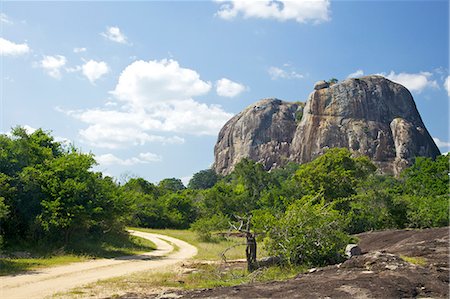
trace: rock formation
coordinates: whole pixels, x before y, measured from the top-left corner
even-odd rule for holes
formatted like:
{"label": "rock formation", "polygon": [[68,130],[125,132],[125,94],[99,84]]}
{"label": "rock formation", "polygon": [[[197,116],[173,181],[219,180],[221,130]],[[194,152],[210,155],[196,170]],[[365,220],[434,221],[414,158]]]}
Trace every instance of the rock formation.
{"label": "rock formation", "polygon": [[309,162],[329,148],[336,147],[348,148],[354,155],[366,155],[377,165],[382,172],[398,175],[404,168],[411,164],[414,157],[419,156],[434,157],[441,154],[424,125],[409,91],[401,85],[380,76],[367,76],[357,79],[348,79],[339,83],[330,85],[326,82],[317,82],[304,108],[302,103],[289,103],[276,99],[265,99],[247,108],[227,122],[220,132],[215,148],[215,157],[214,170],[220,174],[229,174],[241,159],[246,157],[263,164],[267,170],[284,164],[290,161],[301,163]]}
{"label": "rock formation", "polygon": [[248,107],[228,121],[221,130],[215,148],[215,159],[214,168],[217,173],[222,174],[228,174],[242,158],[249,158],[262,164],[268,169],[285,164],[288,160],[290,155],[289,148],[293,138],[296,128],[296,123],[295,118],[297,110],[302,110],[303,106],[297,104],[284,102],[277,99],[264,99]]}

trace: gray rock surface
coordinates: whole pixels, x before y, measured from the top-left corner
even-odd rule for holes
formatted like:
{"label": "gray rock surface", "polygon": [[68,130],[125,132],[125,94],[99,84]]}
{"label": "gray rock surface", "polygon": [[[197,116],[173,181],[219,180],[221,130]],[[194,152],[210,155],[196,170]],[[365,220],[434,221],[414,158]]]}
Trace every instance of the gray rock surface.
{"label": "gray rock surface", "polygon": [[354,156],[366,155],[376,164],[383,173],[389,173],[397,175],[412,162],[415,156],[435,157],[440,153],[422,121],[410,92],[404,87],[381,76],[367,76],[356,79],[348,79],[333,85],[314,90],[310,95],[305,107],[298,103],[289,103],[274,99],[265,99],[250,106],[227,122],[220,132],[215,148],[215,159],[214,168],[217,173],[224,175],[230,173],[242,158],[249,158],[264,165],[267,170],[281,166],[290,161],[305,163],[324,153],[326,149],[334,147],[348,148]]}
{"label": "gray rock surface", "polygon": [[289,159],[289,149],[296,127],[295,115],[299,106],[298,104],[284,102],[277,99],[264,99],[250,106],[227,122],[219,133],[218,140],[215,146],[215,158],[214,169],[219,174],[225,175],[231,172],[236,164],[243,158],[249,158],[263,164],[266,170],[282,165]]}
{"label": "gray rock surface", "polygon": [[316,82],[314,86],[314,89],[316,90],[325,89],[323,88],[327,88],[331,85],[329,83],[323,80]]}

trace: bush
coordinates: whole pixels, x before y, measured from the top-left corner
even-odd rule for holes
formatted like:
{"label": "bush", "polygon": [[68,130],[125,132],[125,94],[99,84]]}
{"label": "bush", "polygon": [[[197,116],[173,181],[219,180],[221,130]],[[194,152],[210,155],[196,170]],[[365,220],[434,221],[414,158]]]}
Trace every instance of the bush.
{"label": "bush", "polygon": [[209,217],[200,218],[191,225],[191,229],[197,233],[200,239],[200,240],[204,241],[209,242],[213,240],[212,236],[212,232],[222,230],[229,228],[229,223],[230,219],[222,214],[219,214]]}
{"label": "bush", "polygon": [[279,217],[274,216],[268,213],[258,215],[256,222],[260,222],[254,227],[261,227],[267,224],[268,231],[264,241],[269,254],[275,256],[281,256],[286,263],[291,264],[305,264],[311,266],[319,266],[340,262],[343,258],[345,247],[349,242],[350,238],[344,231],[344,222],[340,214],[324,201],[312,196],[305,196],[288,207],[287,211]]}
{"label": "bush", "polygon": [[440,227],[449,225],[449,205],[448,196],[419,196],[405,195],[398,198],[397,201],[404,204],[406,208],[406,216],[407,226],[415,228],[421,228]]}

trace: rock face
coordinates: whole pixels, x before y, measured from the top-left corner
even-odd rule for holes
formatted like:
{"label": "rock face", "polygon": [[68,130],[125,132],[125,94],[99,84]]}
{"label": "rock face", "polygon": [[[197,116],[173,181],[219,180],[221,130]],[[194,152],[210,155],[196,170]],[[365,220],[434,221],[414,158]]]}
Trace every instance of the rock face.
{"label": "rock face", "polygon": [[410,92],[403,86],[380,76],[367,76],[357,79],[349,79],[330,86],[321,82],[317,83],[304,108],[300,103],[289,103],[274,99],[265,99],[247,108],[227,122],[220,132],[215,149],[215,157],[214,170],[220,174],[228,174],[242,158],[249,158],[264,165],[267,170],[284,164],[290,161],[301,163],[309,162],[329,148],[336,147],[348,148],[355,156],[366,155],[377,165],[382,172],[398,175],[417,156],[435,157],[440,153],[422,121]]}
{"label": "rock face", "polygon": [[215,159],[214,168],[217,173],[226,175],[231,172],[236,164],[240,162],[242,158],[249,158],[263,164],[267,170],[277,166],[285,164],[288,160],[290,155],[289,148],[293,138],[296,128],[295,116],[298,109],[302,110],[302,106],[293,103],[289,103],[276,99],[264,99],[248,107],[243,111],[228,121],[220,131],[217,142],[215,146]]}

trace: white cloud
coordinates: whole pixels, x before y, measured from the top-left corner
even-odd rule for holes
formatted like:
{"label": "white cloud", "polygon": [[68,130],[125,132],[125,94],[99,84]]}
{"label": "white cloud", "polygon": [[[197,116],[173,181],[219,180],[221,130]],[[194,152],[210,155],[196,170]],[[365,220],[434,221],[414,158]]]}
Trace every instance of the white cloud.
{"label": "white cloud", "polygon": [[87,48],[83,47],[76,47],[78,48],[74,48],[73,51],[75,53],[79,53],[86,52],[87,50]]}
{"label": "white cloud", "polygon": [[80,135],[85,142],[98,147],[115,148],[132,145],[142,145],[148,142],[156,142],[170,144],[178,144],[183,143],[184,139],[174,134],[209,135],[215,136],[226,121],[231,118],[232,114],[226,112],[219,106],[197,102],[193,97],[203,95],[210,91],[212,83],[201,80],[199,74],[194,70],[181,67],[175,60],[165,60],[158,61],[138,61],[134,62],[124,69],[115,88],[111,93],[119,103],[123,103],[122,107],[112,105],[110,100],[105,107],[78,111],[65,111],[65,113],[87,124],[87,128],[80,131]]}
{"label": "white cloud", "polygon": [[448,77],[446,78],[444,83],[444,87],[447,91],[448,96],[450,97],[450,76],[446,76]]}
{"label": "white cloud", "polygon": [[3,56],[16,56],[25,54],[31,51],[29,47],[26,43],[20,44],[18,44],[0,37],[0,55]]}
{"label": "white cloud", "polygon": [[118,84],[112,94],[116,96],[118,99],[128,103],[138,108],[157,103],[188,99],[195,96],[203,95],[209,92],[212,84],[201,80],[199,75],[196,71],[189,69],[180,67],[177,61],[164,59],[159,61],[155,60],[146,62],[141,60],[132,63],[124,69],[119,78]]}
{"label": "white cloud", "polygon": [[222,78],[216,82],[216,91],[219,96],[228,97],[234,97],[246,90],[246,87],[242,84],[232,81],[226,78]]}
{"label": "white cloud", "polygon": [[330,0],[276,0],[278,1],[270,0],[216,0],[216,2],[222,3],[218,12],[217,15],[221,18],[228,20],[235,19],[239,14],[246,18],[274,19],[280,21],[294,20],[300,23],[306,23],[308,22],[319,23],[330,20]]}
{"label": "white cloud", "polygon": [[40,63],[40,67],[42,67],[47,73],[49,75],[54,78],[59,79],[61,78],[61,68],[65,66],[67,60],[64,56],[60,55],[56,55],[54,56],[44,56]]}
{"label": "white cloud", "polygon": [[2,13],[0,13],[0,23],[6,24],[8,25],[12,25],[13,23],[13,22],[6,14]]}
{"label": "white cloud", "polygon": [[348,75],[347,78],[356,78],[360,77],[364,75],[364,71],[360,69],[361,70],[358,70]]}
{"label": "white cloud", "polygon": [[[304,78],[304,75],[300,74],[293,70],[287,70],[277,67],[273,67],[273,66],[268,69],[268,72],[272,80],[283,79],[300,79]],[[289,67],[289,65],[285,65],[285,67]]]}
{"label": "white cloud", "polygon": [[162,161],[162,157],[153,153],[147,152],[145,153],[141,153],[137,156],[139,157],[134,157],[126,159],[122,159],[112,154],[105,154],[96,156],[95,158],[98,163],[105,166],[109,165],[113,165],[130,166],[138,164],[146,164],[152,162],[158,162]]}
{"label": "white cloud", "polygon": [[438,88],[438,84],[437,84],[436,80],[432,80],[432,73],[428,72],[410,73],[400,73],[396,74],[396,73],[392,71],[387,75],[383,73],[378,74],[384,76],[389,79],[406,87],[409,91],[419,93],[423,91],[424,89],[429,87],[434,88]]}
{"label": "white cloud", "polygon": [[89,60],[89,61],[85,63],[82,67],[82,72],[88,79],[91,83],[93,83],[97,80],[101,78],[101,77],[109,72],[109,67],[105,62],[101,61],[99,61]]}
{"label": "white cloud", "polygon": [[433,137],[433,139],[437,146],[441,149],[445,148],[446,149],[450,148],[450,142],[443,141],[436,137]]}
{"label": "white cloud", "polygon": [[128,44],[127,37],[123,34],[119,28],[120,27],[111,26],[113,27],[107,27],[106,31],[100,34],[104,37],[111,41],[123,44]]}

